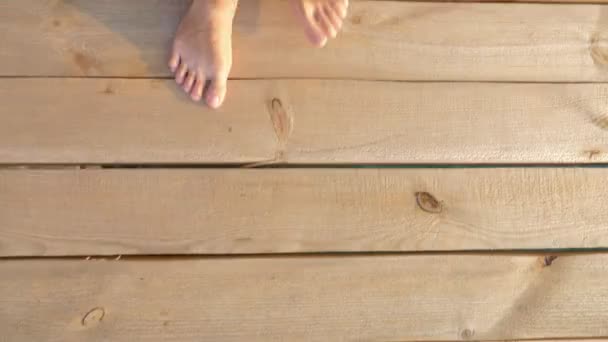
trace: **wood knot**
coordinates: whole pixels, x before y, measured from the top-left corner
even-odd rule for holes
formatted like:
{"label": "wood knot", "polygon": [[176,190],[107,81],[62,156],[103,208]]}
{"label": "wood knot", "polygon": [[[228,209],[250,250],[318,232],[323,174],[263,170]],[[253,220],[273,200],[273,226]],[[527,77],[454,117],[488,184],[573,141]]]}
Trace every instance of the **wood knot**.
{"label": "wood knot", "polygon": [[600,34],[597,32],[590,37],[589,42],[589,49],[590,55],[595,65],[603,67],[608,67],[608,50],[601,46],[601,39]]}
{"label": "wood knot", "polygon": [[604,130],[608,130],[608,115],[601,113],[596,113],[598,114],[594,114],[591,118],[592,123],[597,127]]}
{"label": "wood knot", "polygon": [[469,340],[473,338],[475,334],[475,331],[470,329],[464,329],[461,333],[460,335],[461,339],[465,340]]}
{"label": "wood knot", "polygon": [[543,267],[547,267],[551,266],[554,261],[559,257],[554,255],[544,256],[542,263],[543,261]]}
{"label": "wood knot", "polygon": [[354,25],[360,25],[362,21],[362,16],[360,15],[352,15],[350,19],[350,22]]}
{"label": "wood knot", "polygon": [[282,111],[283,109],[282,101],[281,100],[277,98],[273,98],[271,101],[271,109],[276,112],[278,111]]}
{"label": "wood knot", "polygon": [[284,157],[287,143],[293,129],[293,117],[290,116],[283,103],[279,98],[273,98],[270,102],[268,108],[271,120],[277,139],[277,149],[275,157],[275,161],[282,160]]}
{"label": "wood knot", "polygon": [[103,94],[110,95],[114,94],[114,91],[110,84],[108,84],[103,91]]}
{"label": "wood knot", "polygon": [[583,151],[588,157],[589,160],[593,160],[593,159],[601,154],[601,151],[598,149],[590,149],[592,150],[587,150]]}
{"label": "wood knot", "polygon": [[101,307],[97,307],[90,310],[90,311],[85,314],[81,321],[81,325],[85,327],[90,327],[98,325],[103,319],[105,315],[105,310]]}
{"label": "wood knot", "polygon": [[270,105],[270,113],[271,119],[276,135],[280,142],[284,142],[288,136],[290,132],[290,125],[287,114],[284,108],[281,100],[277,98],[272,98]]}
{"label": "wood knot", "polygon": [[70,51],[72,55],[72,59],[76,67],[80,70],[83,75],[90,75],[97,71],[101,70],[101,63],[91,55],[85,54],[83,51],[71,50]]}
{"label": "wood knot", "polygon": [[434,197],[434,196],[427,192],[416,192],[415,195],[417,204],[421,210],[431,213],[441,213],[443,209],[443,204]]}

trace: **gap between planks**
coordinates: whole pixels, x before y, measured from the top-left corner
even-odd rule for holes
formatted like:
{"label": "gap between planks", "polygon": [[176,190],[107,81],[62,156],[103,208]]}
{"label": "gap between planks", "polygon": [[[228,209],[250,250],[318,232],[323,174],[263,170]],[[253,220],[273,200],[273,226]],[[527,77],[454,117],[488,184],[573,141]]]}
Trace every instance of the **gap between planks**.
{"label": "gap between planks", "polygon": [[537,257],[546,266],[550,266],[554,260],[560,257],[573,256],[590,256],[608,254],[608,248],[565,248],[561,249],[513,250],[456,250],[434,251],[390,251],[332,252],[267,253],[241,254],[236,253],[228,254],[135,254],[97,255],[93,254],[85,255],[61,255],[39,256],[0,256],[0,261],[29,261],[42,260],[50,262],[75,261],[99,261],[104,262],[127,261],[182,261],[205,260],[244,259],[275,259],[288,258],[292,259],[307,258],[317,259],[322,258],[354,258],[408,256],[443,256],[447,257],[470,256],[486,257],[493,256],[518,257],[522,256]]}

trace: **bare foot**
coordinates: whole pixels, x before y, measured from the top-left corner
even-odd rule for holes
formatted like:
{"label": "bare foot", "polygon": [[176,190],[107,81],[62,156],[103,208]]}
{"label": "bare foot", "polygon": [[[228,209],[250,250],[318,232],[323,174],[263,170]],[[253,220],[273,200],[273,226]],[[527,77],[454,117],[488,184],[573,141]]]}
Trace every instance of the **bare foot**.
{"label": "bare foot", "polygon": [[346,16],[348,7],[348,0],[290,0],[294,8],[297,16],[304,26],[305,32],[309,40],[315,45],[322,48],[327,42],[328,38],[335,38],[342,26],[343,21]]}
{"label": "bare foot", "polygon": [[[170,69],[175,75],[175,80],[194,101],[200,101],[204,95],[206,103],[213,108],[218,108],[223,102],[226,94],[227,80],[232,64],[232,24],[238,0],[193,0],[189,10],[180,23],[174,42],[169,64]],[[205,88],[207,80],[210,84]]]}

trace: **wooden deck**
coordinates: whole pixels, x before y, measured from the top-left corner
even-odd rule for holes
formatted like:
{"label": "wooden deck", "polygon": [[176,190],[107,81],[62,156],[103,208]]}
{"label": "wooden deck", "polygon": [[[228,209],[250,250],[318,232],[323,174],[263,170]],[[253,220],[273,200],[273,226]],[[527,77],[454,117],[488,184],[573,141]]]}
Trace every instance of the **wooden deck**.
{"label": "wooden deck", "polygon": [[191,102],[175,85],[166,66],[167,48],[187,0],[0,0],[0,341],[504,341],[608,341],[608,167],[608,60],[608,3],[494,3],[378,1],[351,1],[351,11],[341,36],[322,50],[310,49],[283,0],[242,0],[235,24],[235,62],[226,105],[217,112]]}

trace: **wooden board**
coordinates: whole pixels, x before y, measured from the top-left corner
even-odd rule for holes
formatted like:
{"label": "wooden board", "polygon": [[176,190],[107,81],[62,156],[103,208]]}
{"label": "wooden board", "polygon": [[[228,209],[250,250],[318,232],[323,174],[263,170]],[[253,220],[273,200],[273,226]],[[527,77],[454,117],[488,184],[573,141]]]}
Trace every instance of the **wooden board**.
{"label": "wooden board", "polygon": [[117,261],[73,260],[40,260],[0,261],[0,274],[9,275],[0,282],[0,328],[5,338],[11,341],[212,341],[325,341],[330,340],[419,341],[496,340],[500,339],[562,337],[599,337],[607,335],[608,303],[608,255],[560,256],[556,259],[543,256],[478,256],[436,255],[430,256],[238,258]]}
{"label": "wooden board", "polygon": [[0,256],[151,254],[319,252],[352,251],[416,251],[575,248],[608,247],[608,194],[608,169],[542,169],[392,169],[368,170],[297,169],[275,170],[116,170],[42,171],[5,170],[0,173]]}
{"label": "wooden board", "polygon": [[322,163],[595,163],[608,161],[608,84],[548,84],[416,83],[306,80],[231,81],[229,98],[224,108],[216,113],[186,99],[170,80],[86,79],[1,79],[0,84],[0,102],[4,104],[0,116],[0,163]]}
{"label": "wooden board", "polygon": [[[234,51],[235,55],[234,78],[290,77],[407,80],[581,81],[608,81],[608,7],[600,5],[487,4],[465,3],[415,3],[399,1],[353,1],[351,12],[340,38],[321,50],[310,48],[300,28],[291,14],[287,1],[261,0],[257,1],[242,1],[235,27]],[[169,76],[166,61],[173,34],[187,0],[99,0],[49,1],[27,0],[0,1],[0,39],[3,45],[0,55],[0,76],[117,76],[148,77]]]}
{"label": "wooden board", "polygon": [[[188,100],[172,82],[160,80],[90,80],[68,79],[0,79],[0,99],[5,109],[0,114],[0,163],[126,163],[149,162],[179,163],[198,162],[252,162],[271,159],[274,155],[277,139],[264,102],[266,87],[241,87],[237,84],[232,85],[234,97],[241,97],[240,101],[231,102],[219,113],[211,112],[201,105]],[[254,110],[247,109],[252,100],[258,104]],[[252,89],[256,94],[246,95]]]}

